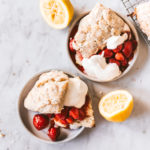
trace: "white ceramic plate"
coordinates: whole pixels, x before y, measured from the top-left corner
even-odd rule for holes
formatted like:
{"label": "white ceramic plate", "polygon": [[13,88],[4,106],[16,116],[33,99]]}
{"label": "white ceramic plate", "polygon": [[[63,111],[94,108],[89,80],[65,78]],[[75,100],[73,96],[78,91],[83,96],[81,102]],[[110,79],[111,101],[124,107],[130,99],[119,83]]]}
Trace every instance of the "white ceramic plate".
{"label": "white ceramic plate", "polygon": [[[67,142],[73,139],[79,135],[84,129],[84,127],[78,128],[80,129],[72,130],[61,128],[61,134],[58,141],[55,142],[51,141],[51,140],[47,135],[48,128],[45,129],[40,131],[36,130],[32,123],[33,117],[38,112],[34,112],[27,110],[24,106],[24,100],[27,95],[34,85],[35,83],[38,79],[41,74],[44,73],[45,72],[40,73],[31,78],[24,87],[20,95],[18,103],[18,112],[22,123],[25,128],[29,133],[38,139],[44,142],[51,144],[55,144]],[[74,76],[70,74],[65,72],[68,75],[72,77]],[[49,71],[44,71],[47,72]]]}
{"label": "white ceramic plate", "polygon": [[67,49],[68,55],[74,67],[75,67],[79,74],[80,74],[86,78],[93,81],[100,82],[107,82],[114,81],[122,77],[130,71],[136,61],[139,54],[139,39],[138,34],[134,26],[131,21],[130,22],[128,18],[121,15],[117,13],[118,15],[119,16],[128,24],[130,28],[133,33],[138,44],[136,50],[135,50],[133,59],[129,62],[129,65],[123,73],[119,76],[111,80],[107,81],[102,81],[98,79],[91,77],[87,75],[78,69],[74,62],[73,62],[70,54],[69,47],[68,47],[70,35],[76,24],[77,25],[79,21],[79,20],[88,14],[89,13],[84,13],[75,20],[70,28],[67,40]]}

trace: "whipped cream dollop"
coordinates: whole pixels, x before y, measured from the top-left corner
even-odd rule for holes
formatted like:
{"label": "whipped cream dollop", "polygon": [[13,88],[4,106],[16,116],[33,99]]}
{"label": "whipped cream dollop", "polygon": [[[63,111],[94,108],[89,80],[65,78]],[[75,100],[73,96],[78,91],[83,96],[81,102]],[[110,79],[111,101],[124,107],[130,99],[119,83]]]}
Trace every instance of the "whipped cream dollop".
{"label": "whipped cream dollop", "polygon": [[68,86],[67,91],[65,95],[64,102],[64,106],[73,106],[77,108],[81,108],[85,103],[86,97],[88,90],[88,88],[86,84],[81,80],[79,80],[81,79],[77,77],[75,78],[69,78]]}
{"label": "whipped cream dollop", "polygon": [[128,38],[128,34],[126,33],[125,32],[122,36],[118,35],[120,36],[112,36],[106,40],[106,45],[108,49],[113,49],[118,48],[116,47],[124,43],[124,40],[125,42]]}
{"label": "whipped cream dollop", "polygon": [[121,74],[121,72],[117,64],[113,63],[111,63],[107,64],[105,59],[103,55],[94,55],[89,58],[84,58],[82,62],[82,66],[84,67],[85,71],[85,73],[88,73],[86,74],[92,77],[94,77],[102,81],[108,81],[113,79]]}

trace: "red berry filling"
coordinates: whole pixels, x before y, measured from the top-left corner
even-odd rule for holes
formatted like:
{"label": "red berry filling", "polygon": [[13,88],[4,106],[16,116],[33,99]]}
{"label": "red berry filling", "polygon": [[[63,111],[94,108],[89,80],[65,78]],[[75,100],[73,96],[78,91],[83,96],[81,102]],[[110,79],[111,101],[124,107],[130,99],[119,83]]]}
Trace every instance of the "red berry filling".
{"label": "red berry filling", "polygon": [[104,57],[106,58],[110,58],[114,55],[113,54],[112,50],[104,49]]}
{"label": "red berry filling", "polygon": [[74,107],[64,107],[64,109],[60,112],[62,113],[56,114],[45,114],[47,115],[41,114],[36,114],[33,118],[33,124],[37,130],[41,130],[45,128],[50,124],[50,127],[48,131],[48,135],[51,139],[53,141],[57,141],[60,134],[60,127],[59,129],[58,125],[55,125],[55,121],[57,121],[64,125],[64,128],[69,128],[69,124],[73,124],[76,120],[83,120],[86,116],[86,112],[89,101],[88,95],[86,98],[86,102],[83,106],[83,107],[79,109]]}
{"label": "red berry filling", "polygon": [[124,55],[128,58],[129,58],[133,51],[133,43],[130,41],[128,41],[124,43],[124,49],[122,51]]}
{"label": "red berry filling", "polygon": [[110,58],[112,59],[109,59],[109,63],[116,63],[120,68],[120,64],[121,65],[119,61],[114,58]]}
{"label": "red berry filling", "polygon": [[123,54],[121,53],[116,53],[115,55],[115,59],[119,61],[124,61],[124,59],[125,59]]}
{"label": "red berry filling", "polygon": [[66,117],[66,121],[68,124],[72,124],[74,121],[74,119],[72,117],[68,117],[67,119]]}
{"label": "red berry filling", "polygon": [[[122,44],[117,47],[117,48],[110,50],[105,47],[104,49],[100,49],[97,53],[96,55],[102,55],[100,54],[104,53],[104,57],[106,58],[106,62],[109,63],[116,63],[119,67],[121,71],[124,71],[128,66],[129,62],[134,56],[134,52],[137,47],[137,41],[135,39],[133,34],[128,32],[126,32],[128,35],[128,40],[127,40]],[[78,26],[75,26],[75,27],[72,31],[70,35],[70,39],[69,44],[68,42],[69,48],[71,53],[70,54],[72,59],[74,63],[78,68],[80,71],[84,72],[84,68],[76,63],[75,54],[76,56],[76,53],[82,62],[83,57],[82,56],[79,52],[79,51],[74,50],[72,44],[74,40],[74,37],[78,29]]]}

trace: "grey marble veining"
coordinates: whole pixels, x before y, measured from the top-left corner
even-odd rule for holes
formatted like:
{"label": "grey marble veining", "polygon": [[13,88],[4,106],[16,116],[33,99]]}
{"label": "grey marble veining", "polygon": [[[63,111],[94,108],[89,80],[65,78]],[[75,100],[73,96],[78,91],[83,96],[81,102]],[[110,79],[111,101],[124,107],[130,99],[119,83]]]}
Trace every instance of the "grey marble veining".
{"label": "grey marble veining", "polygon": [[[76,71],[71,64],[67,56],[66,49],[66,41],[68,32],[68,28],[64,30],[54,30],[47,25],[42,18],[39,9],[39,0],[0,0],[0,64],[1,69],[0,74],[0,129],[6,135],[5,138],[0,138],[0,150],[51,150],[49,149],[58,150],[77,150],[92,150],[110,150],[142,150],[140,149],[149,150],[150,144],[149,140],[150,138],[150,84],[150,55],[149,50],[142,38],[140,38],[140,55],[133,69],[124,77],[117,81],[110,83],[95,83],[88,81],[89,86],[93,89],[93,102],[95,111],[96,123],[96,127],[92,129],[86,129],[81,135],[71,142],[60,145],[56,145],[54,146],[39,142],[26,132],[19,120],[17,109],[18,96],[24,84],[35,74],[41,71],[53,68],[57,68],[76,73]],[[122,123],[111,123],[106,121],[100,116],[97,108],[99,93],[101,91],[105,93],[112,90],[121,88],[129,90],[133,95],[135,99],[135,105],[134,110],[130,118],[126,121]],[[91,9],[96,4],[97,0],[71,0],[75,8],[76,16]],[[111,8],[125,15],[126,13],[124,8],[120,0],[101,0],[102,3]]]}

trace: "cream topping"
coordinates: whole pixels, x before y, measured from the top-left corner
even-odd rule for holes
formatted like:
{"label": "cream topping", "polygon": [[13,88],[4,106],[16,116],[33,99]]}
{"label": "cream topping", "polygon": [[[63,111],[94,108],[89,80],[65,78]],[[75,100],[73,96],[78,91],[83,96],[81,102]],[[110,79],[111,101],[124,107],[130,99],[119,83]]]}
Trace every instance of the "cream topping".
{"label": "cream topping", "polygon": [[113,63],[111,63],[107,64],[105,59],[103,55],[95,55],[91,56],[88,60],[88,58],[84,58],[82,62],[82,64],[85,70],[85,74],[86,72],[89,76],[94,77],[102,81],[108,81],[114,79],[114,78],[119,76],[121,73],[121,72],[117,64]]}
{"label": "cream topping", "polygon": [[67,91],[65,95],[64,102],[64,106],[73,106],[77,108],[81,108],[85,103],[86,97],[88,90],[88,88],[86,84],[81,80],[79,80],[81,79],[77,77],[75,78],[69,78],[68,87]]}
{"label": "cream topping", "polygon": [[107,45],[106,43],[108,49],[113,49],[118,48],[116,47],[124,43],[124,40],[125,42],[128,38],[128,34],[126,33],[125,32],[122,36],[118,35],[120,36],[112,36],[106,40]]}

